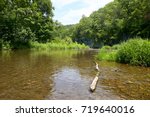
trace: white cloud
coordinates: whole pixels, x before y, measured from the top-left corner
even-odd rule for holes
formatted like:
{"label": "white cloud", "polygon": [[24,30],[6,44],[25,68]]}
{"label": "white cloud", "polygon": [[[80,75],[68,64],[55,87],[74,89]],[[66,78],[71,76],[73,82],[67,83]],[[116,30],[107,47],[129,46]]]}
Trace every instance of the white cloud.
{"label": "white cloud", "polygon": [[[57,11],[57,13],[54,13],[57,15],[53,18],[59,21],[63,24],[65,25],[68,24],[73,24],[78,23],[82,16],[82,15],[89,16],[93,11],[97,10],[102,7],[106,5],[108,3],[114,0],[52,0],[53,4]],[[66,7],[65,6],[69,5],[73,5],[74,3],[78,3],[77,2],[81,4],[84,4],[84,7],[77,9],[72,9],[65,11]]]}
{"label": "white cloud", "polygon": [[81,18],[83,15],[88,16],[93,12],[93,8],[91,7],[87,8],[84,8],[76,10],[71,10],[67,12],[64,16],[59,19],[62,23],[63,21],[63,24],[71,24],[78,23]]}
{"label": "white cloud", "polygon": [[51,0],[53,4],[56,8],[60,8],[66,6],[64,5],[72,4],[74,2],[79,1],[81,0]]}

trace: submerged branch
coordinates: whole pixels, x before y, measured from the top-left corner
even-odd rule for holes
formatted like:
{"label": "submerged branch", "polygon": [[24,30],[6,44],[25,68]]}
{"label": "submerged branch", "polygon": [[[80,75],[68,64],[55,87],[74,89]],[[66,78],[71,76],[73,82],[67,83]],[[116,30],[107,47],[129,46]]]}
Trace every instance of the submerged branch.
{"label": "submerged branch", "polygon": [[98,71],[93,81],[90,86],[90,90],[93,92],[96,88],[96,87],[99,77],[100,72],[98,63],[96,62],[95,61],[96,67],[97,72]]}

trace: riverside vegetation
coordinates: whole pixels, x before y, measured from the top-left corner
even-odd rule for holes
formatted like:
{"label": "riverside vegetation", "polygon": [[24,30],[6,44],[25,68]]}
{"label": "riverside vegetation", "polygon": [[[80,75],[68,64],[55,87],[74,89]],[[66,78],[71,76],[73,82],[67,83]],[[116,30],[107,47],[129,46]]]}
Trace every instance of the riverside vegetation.
{"label": "riverside vegetation", "polygon": [[[0,0],[0,50],[7,49],[7,50],[20,49],[28,48],[41,50],[50,49],[75,49],[88,48],[87,46],[94,48],[99,48],[103,47],[100,51],[98,59],[102,60],[103,59],[136,65],[149,66],[149,52],[150,54],[149,48],[150,28],[150,4],[149,0],[115,0],[112,2],[92,13],[89,17],[83,16],[78,24],[70,25],[63,26],[60,22],[53,20],[53,10],[55,10],[52,4],[51,0]],[[143,39],[147,39],[147,41],[143,41],[140,39],[132,41],[127,41],[128,40],[135,37],[139,37]],[[115,45],[121,43],[121,45]]]}
{"label": "riverside vegetation", "polygon": [[52,50],[60,49],[64,49],[62,50],[67,49],[85,49],[90,48],[84,44],[79,44],[75,42],[71,42],[73,41],[68,37],[69,38],[65,38],[67,39],[65,40],[56,39],[51,42],[47,43],[43,44],[45,43],[32,42],[30,47],[32,48],[30,49],[41,50],[47,50],[54,49]]}
{"label": "riverside vegetation", "polygon": [[0,0],[0,50],[4,50],[23,49],[29,49],[27,48],[36,49],[77,49],[86,48],[88,47],[83,44],[78,44],[77,42],[73,42],[71,38],[67,36],[67,34],[64,35],[64,31],[65,33],[67,32],[63,25],[61,25],[58,21],[54,21],[52,18],[54,14],[53,13],[54,8],[53,8],[51,0]]}
{"label": "riverside vegetation", "polygon": [[[92,13],[88,17],[83,15],[79,22],[79,23],[71,25],[64,25],[53,19],[55,7],[53,7],[52,0],[0,0],[0,68],[2,68],[0,71],[0,99],[150,99],[150,67],[150,42],[150,0],[114,0],[105,6]],[[85,51],[67,50],[70,49],[85,49],[89,47],[92,48],[101,48],[97,56],[98,60],[116,61],[113,62],[102,61],[97,63],[100,65],[100,81],[97,85],[97,91],[93,95],[86,89],[89,87],[89,83],[95,74],[91,68],[93,67],[93,57],[98,52],[93,50]],[[141,67],[125,65],[126,64],[130,64],[135,65],[144,66],[146,67]],[[119,64],[114,62],[126,63],[124,64]],[[80,89],[82,95],[78,94]],[[27,49],[25,50],[19,50],[21,49]]]}
{"label": "riverside vegetation", "polygon": [[137,65],[149,67],[150,65],[150,42],[149,40],[145,40],[138,38],[134,39],[131,39],[126,42],[124,42],[119,45],[115,45],[111,47],[109,46],[104,46],[102,49],[101,48],[97,57],[99,60],[103,60],[114,61],[122,63],[128,63],[133,65]]}

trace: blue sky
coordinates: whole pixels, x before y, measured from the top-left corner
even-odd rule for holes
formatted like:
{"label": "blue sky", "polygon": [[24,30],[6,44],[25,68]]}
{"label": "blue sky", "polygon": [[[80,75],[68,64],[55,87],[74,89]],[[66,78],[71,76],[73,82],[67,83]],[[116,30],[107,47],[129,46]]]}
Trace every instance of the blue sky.
{"label": "blue sky", "polygon": [[99,8],[103,7],[108,3],[114,0],[51,0],[55,9],[54,12],[54,19],[59,21],[60,22],[65,25],[69,24],[73,24],[78,23],[81,18],[83,15],[88,16],[94,11],[99,9]]}

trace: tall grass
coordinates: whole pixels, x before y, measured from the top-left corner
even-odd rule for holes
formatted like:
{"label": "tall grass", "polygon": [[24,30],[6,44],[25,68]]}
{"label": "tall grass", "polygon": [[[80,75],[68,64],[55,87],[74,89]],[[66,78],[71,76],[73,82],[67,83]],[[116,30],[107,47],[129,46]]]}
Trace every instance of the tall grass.
{"label": "tall grass", "polygon": [[116,59],[117,57],[116,61],[122,63],[128,63],[134,65],[146,66],[150,66],[150,41],[146,40],[143,40],[139,38],[140,39],[133,39],[121,44],[120,48],[117,52]]}
{"label": "tall grass", "polygon": [[89,48],[89,47],[83,44],[79,44],[75,42],[72,42],[72,39],[70,37],[66,37],[65,39],[56,38],[50,42],[44,43],[40,43],[35,41],[26,43],[18,42],[14,43],[12,47],[12,44],[9,42],[2,42],[0,39],[0,50],[4,50],[19,49],[28,49],[41,50],[56,49],[85,49]]}
{"label": "tall grass", "polygon": [[97,57],[100,60],[105,60],[114,61],[122,63],[130,64],[134,65],[145,66],[149,67],[150,65],[150,41],[148,40],[144,40],[140,38],[133,38],[135,39],[131,39],[126,42],[123,43],[119,45],[115,45],[112,47],[105,46],[101,49],[100,50]]}
{"label": "tall grass", "polygon": [[118,45],[117,45],[113,47],[108,46],[104,46],[100,49],[98,54],[97,57],[98,60],[102,60],[111,61],[115,61],[116,59],[116,54],[118,47]]}
{"label": "tall grass", "polygon": [[89,47],[84,45],[84,44],[73,43],[67,44],[69,43],[63,43],[59,42],[59,43],[54,42],[44,43],[46,44],[36,42],[32,42],[31,45],[31,47],[32,49],[41,50],[56,49],[86,49]]}

